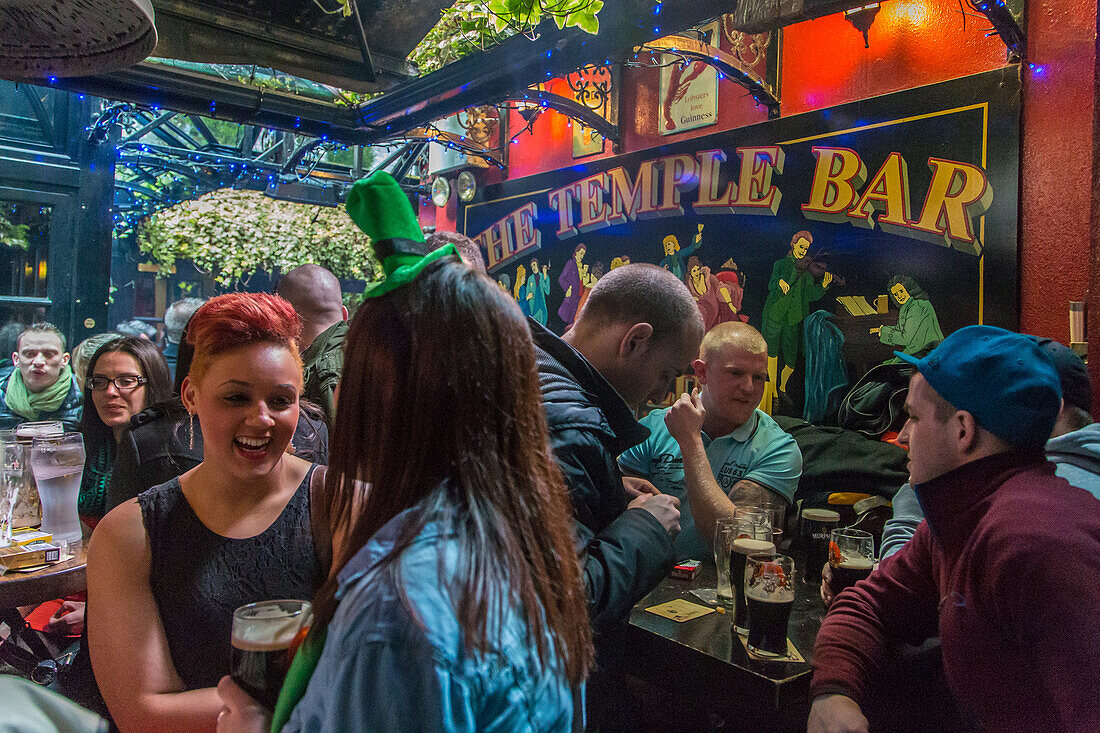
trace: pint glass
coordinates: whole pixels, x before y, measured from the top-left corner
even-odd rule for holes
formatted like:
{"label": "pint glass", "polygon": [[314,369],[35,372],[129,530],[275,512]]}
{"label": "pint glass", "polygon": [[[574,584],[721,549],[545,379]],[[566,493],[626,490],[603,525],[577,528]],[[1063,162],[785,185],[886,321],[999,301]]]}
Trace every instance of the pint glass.
{"label": "pint glass", "polygon": [[829,549],[829,561],[832,578],[831,585],[834,595],[853,585],[860,580],[869,576],[874,566],[874,544],[872,534],[859,530],[842,528],[832,530]]}
{"label": "pint glass", "polygon": [[838,512],[825,509],[803,509],[801,516],[801,526],[800,539],[802,551],[803,580],[808,583],[816,584],[821,581],[821,571],[828,558],[828,548],[831,530],[838,524],[840,516]]}
{"label": "pint glass", "polygon": [[734,597],[736,601],[734,617],[734,626],[739,633],[747,633],[747,621],[748,617],[747,606],[744,590],[747,571],[746,560],[750,555],[775,555],[776,551],[774,543],[768,540],[745,537],[737,537],[733,542],[731,547],[729,570]]}
{"label": "pint glass", "polygon": [[731,518],[723,518],[717,520],[715,529],[714,550],[717,577],[716,598],[718,604],[726,608],[731,608],[735,605],[731,587],[730,568],[730,556],[732,542],[735,537],[736,520]]}
{"label": "pint glass", "polygon": [[300,600],[272,600],[249,604],[236,609],[233,616],[230,667],[230,676],[241,688],[269,710],[274,710],[279,694],[298,644],[308,630],[311,616],[311,603]]}
{"label": "pint glass", "polygon": [[78,500],[85,460],[85,449],[81,433],[66,433],[59,435],[40,435],[33,438],[30,454],[30,464],[41,503],[42,513],[41,531],[50,532],[55,540],[73,542],[81,540],[81,529],[78,511]]}
{"label": "pint glass", "polygon": [[750,556],[747,560],[745,592],[748,610],[748,649],[761,656],[783,657],[787,655],[787,626],[795,598],[794,585],[794,560],[784,555],[761,554]]}

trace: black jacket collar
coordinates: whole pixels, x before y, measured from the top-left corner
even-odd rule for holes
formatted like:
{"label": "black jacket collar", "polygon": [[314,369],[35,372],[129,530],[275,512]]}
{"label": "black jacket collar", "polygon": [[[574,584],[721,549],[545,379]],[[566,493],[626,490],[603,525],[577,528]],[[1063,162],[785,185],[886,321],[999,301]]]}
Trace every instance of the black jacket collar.
{"label": "black jacket collar", "polygon": [[636,420],[633,412],[618,393],[582,354],[535,320],[527,318],[536,346],[536,353],[543,399],[551,427],[585,426],[605,432],[610,438],[608,446],[616,455],[648,438],[650,431]]}

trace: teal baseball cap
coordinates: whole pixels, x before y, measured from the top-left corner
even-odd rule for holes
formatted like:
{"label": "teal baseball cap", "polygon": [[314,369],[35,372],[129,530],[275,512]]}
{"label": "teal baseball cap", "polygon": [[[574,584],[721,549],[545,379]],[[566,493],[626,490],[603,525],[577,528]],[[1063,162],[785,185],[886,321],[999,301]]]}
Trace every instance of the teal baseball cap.
{"label": "teal baseball cap", "polygon": [[954,407],[971,413],[980,426],[1011,445],[1021,447],[1041,447],[1049,438],[1061,407],[1062,393],[1058,371],[1046,352],[1033,338],[993,326],[978,325],[957,329],[922,359],[894,351],[900,359],[915,366],[931,387]]}

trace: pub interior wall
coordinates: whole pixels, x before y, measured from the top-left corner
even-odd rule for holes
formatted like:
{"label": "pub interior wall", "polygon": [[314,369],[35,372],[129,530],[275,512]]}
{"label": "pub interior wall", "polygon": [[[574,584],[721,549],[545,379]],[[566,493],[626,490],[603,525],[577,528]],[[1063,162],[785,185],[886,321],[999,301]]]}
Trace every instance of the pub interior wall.
{"label": "pub interior wall", "polygon": [[[1093,155],[1092,128],[1097,0],[1032,0],[1027,3],[1027,58],[1022,66],[1023,78],[1020,210],[1020,329],[1068,341],[1068,300],[1085,300],[1089,282],[1090,190]],[[996,69],[1008,64],[1006,48],[999,38],[986,36],[990,24],[970,11],[964,19],[957,0],[889,0],[883,3],[869,33],[870,48],[864,48],[862,35],[839,13],[784,28],[781,61],[782,115],[791,115]],[[619,111],[624,153],[766,121],[766,110],[756,107],[743,88],[727,80],[719,80],[718,124],[670,136],[657,135],[658,70],[651,68],[623,68]],[[608,143],[603,154],[574,159],[568,118],[548,110],[508,148],[508,179],[515,179],[613,155]],[[453,196],[446,209],[422,204],[422,215],[440,229],[456,229],[457,214]],[[510,111],[509,130],[522,130],[525,120]],[[560,79],[549,91],[570,94]]]}

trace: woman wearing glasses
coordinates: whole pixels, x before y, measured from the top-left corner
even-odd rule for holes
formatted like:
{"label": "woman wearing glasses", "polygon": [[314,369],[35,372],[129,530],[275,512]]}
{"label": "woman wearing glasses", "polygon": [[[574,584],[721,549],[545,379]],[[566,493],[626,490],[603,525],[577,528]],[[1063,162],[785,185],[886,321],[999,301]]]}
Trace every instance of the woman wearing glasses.
{"label": "woman wearing glasses", "polygon": [[84,439],[87,458],[79,496],[79,514],[86,519],[97,520],[106,513],[107,488],[111,479],[117,447],[130,422],[130,418],[150,405],[170,397],[172,391],[170,374],[163,356],[153,343],[145,339],[128,336],[109,341],[98,348],[89,362],[84,383],[84,408],[80,426]]}

